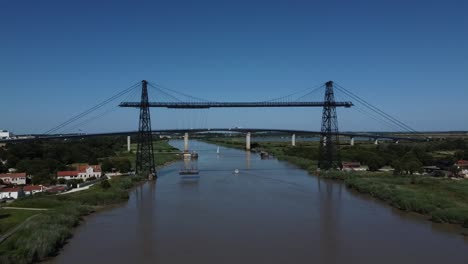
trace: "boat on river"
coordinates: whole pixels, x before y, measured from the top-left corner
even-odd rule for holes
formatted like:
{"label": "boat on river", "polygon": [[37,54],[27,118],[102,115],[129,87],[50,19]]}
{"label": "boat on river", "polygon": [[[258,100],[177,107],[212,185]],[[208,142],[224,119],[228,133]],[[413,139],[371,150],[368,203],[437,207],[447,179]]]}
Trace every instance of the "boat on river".
{"label": "boat on river", "polygon": [[265,151],[261,151],[260,153],[261,159],[269,159],[270,158],[270,154],[269,153]]}
{"label": "boat on river", "polygon": [[197,175],[199,174],[199,170],[194,168],[184,169],[186,168],[179,170],[179,175]]}

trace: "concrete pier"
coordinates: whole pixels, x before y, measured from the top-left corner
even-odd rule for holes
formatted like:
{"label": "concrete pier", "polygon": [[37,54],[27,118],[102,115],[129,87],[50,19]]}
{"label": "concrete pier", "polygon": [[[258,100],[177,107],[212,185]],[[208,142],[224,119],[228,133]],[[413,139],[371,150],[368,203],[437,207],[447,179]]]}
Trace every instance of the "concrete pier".
{"label": "concrete pier", "polygon": [[130,152],[131,150],[131,136],[127,136],[127,151]]}
{"label": "concrete pier", "polygon": [[184,137],[184,152],[188,152],[189,148],[189,139],[188,132],[185,132]]}
{"label": "concrete pier", "polygon": [[251,148],[251,133],[249,132],[247,132],[246,137],[246,150],[250,150]]}
{"label": "concrete pier", "polygon": [[291,137],[292,143],[291,141],[292,146],[296,146],[296,135],[294,134],[292,134],[292,139]]}

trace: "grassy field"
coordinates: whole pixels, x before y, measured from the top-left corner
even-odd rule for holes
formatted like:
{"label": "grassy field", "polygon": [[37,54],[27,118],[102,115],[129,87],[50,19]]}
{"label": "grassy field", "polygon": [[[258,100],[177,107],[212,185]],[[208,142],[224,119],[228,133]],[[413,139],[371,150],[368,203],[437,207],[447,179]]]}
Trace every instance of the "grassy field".
{"label": "grassy field", "polygon": [[[82,217],[95,211],[102,207],[121,203],[127,201],[129,196],[128,192],[133,187],[145,181],[142,177],[133,176],[131,177],[115,177],[108,181],[109,185],[102,184],[97,184],[84,191],[61,195],[38,194],[20,199],[8,205],[12,207],[35,208],[47,208],[47,211],[34,211],[34,213],[41,213],[32,220],[26,223],[23,227],[2,243],[0,245],[0,263],[5,264],[16,264],[31,263],[40,261],[55,254],[72,234],[74,229],[80,222]],[[0,209],[0,227],[2,232],[19,224],[31,215],[32,211]],[[175,155],[170,155],[163,159],[159,159],[158,163],[159,165],[180,159]],[[155,144],[162,146],[166,149],[174,150],[164,140]]]}
{"label": "grassy field", "polygon": [[390,173],[362,172],[356,173],[330,172],[321,174],[322,177],[340,180],[344,181],[347,187],[354,189],[360,192],[368,194],[404,211],[410,211],[420,213],[428,216],[433,222],[442,222],[462,225],[463,227],[468,228],[468,180],[455,180],[444,178],[437,178],[426,176],[408,176],[404,175],[396,176]]}
{"label": "grassy field", "polygon": [[[459,179],[437,178],[428,176],[408,175],[393,175],[392,173],[378,172],[353,172],[331,171],[329,172],[323,172],[318,176],[331,179],[343,181],[348,187],[369,195],[386,202],[391,205],[402,210],[415,212],[423,214],[429,217],[431,221],[458,224],[468,228],[468,179]],[[317,152],[317,142],[311,142],[301,143],[297,147],[291,147],[289,143],[279,142],[262,142],[255,145],[259,149],[264,150],[269,152],[279,159],[287,161],[301,168],[306,170],[312,175],[317,175],[317,164],[316,157],[313,152]],[[215,144],[241,149],[245,149],[245,144],[242,138],[213,138],[205,141]],[[370,144],[369,148],[374,147]]]}
{"label": "grassy field", "polygon": [[31,216],[40,213],[39,211],[29,210],[25,210],[5,209],[0,209],[0,235],[4,234],[9,230],[21,223]]}
{"label": "grassy field", "polygon": [[[180,152],[180,150],[169,145],[167,140],[157,140],[153,142],[153,149],[155,157],[155,166],[162,166],[169,162],[171,162],[180,158],[176,153]],[[131,162],[133,167],[135,166],[135,162],[136,158],[135,154],[137,150],[137,144],[131,144],[131,152],[123,151],[118,153],[118,157],[124,157],[128,158]]]}

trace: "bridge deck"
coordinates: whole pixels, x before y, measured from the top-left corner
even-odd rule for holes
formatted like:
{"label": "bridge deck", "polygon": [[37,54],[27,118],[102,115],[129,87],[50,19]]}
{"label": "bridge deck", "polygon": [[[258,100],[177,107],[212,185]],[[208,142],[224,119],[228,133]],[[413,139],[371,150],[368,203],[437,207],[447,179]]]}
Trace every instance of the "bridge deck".
{"label": "bridge deck", "polygon": [[[321,107],[325,106],[344,107],[348,108],[354,105],[352,102],[335,102],[331,103],[323,102],[149,102],[149,107],[168,108],[188,109],[209,108],[231,108],[254,107]],[[123,102],[118,105],[121,107],[132,107],[137,108],[141,106],[141,102]]]}

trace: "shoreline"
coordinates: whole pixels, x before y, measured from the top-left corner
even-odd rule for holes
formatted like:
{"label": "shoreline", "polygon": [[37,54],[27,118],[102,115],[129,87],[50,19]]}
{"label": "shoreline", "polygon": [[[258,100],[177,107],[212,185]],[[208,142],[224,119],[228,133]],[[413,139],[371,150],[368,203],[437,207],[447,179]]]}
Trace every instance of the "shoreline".
{"label": "shoreline", "polygon": [[[55,257],[59,255],[64,246],[72,239],[76,229],[84,223],[88,217],[90,217],[97,213],[107,210],[111,210],[128,202],[130,192],[139,186],[144,184],[149,180],[140,176],[126,176],[108,179],[112,186],[105,190],[98,184],[87,190],[82,191],[59,196],[36,195],[22,200],[18,200],[13,203],[13,207],[44,208],[48,208],[41,215],[36,216],[34,222],[30,221],[24,225],[21,222],[20,227],[4,241],[0,245],[0,263],[50,263]],[[157,169],[164,167],[179,161],[180,156],[175,156],[168,161],[156,166]],[[48,227],[53,225],[55,229],[50,230]],[[29,242],[24,245],[23,240]]]}
{"label": "shoreline", "polygon": [[[468,186],[468,180],[454,181],[447,179],[424,176],[406,175],[394,175],[384,172],[353,172],[333,171],[317,173],[315,161],[301,157],[288,155],[280,152],[272,146],[266,146],[268,142],[260,142],[257,151],[262,150],[268,151],[278,160],[287,162],[307,171],[310,175],[343,183],[346,187],[355,192],[383,203],[402,212],[417,214],[434,223],[439,223],[452,225],[460,229],[459,234],[468,238],[468,205],[462,205],[456,200],[453,201],[438,193],[432,194],[433,189],[445,191],[445,188],[453,187],[458,182],[462,182]],[[218,139],[203,139],[202,141],[212,144],[233,148],[245,150],[245,146],[243,142],[237,141],[228,141],[224,138]],[[451,186],[439,186],[445,184]]]}
{"label": "shoreline", "polygon": [[[124,205],[128,202],[128,198],[124,201],[118,202],[114,204],[110,204],[101,206],[96,206],[92,209],[96,209],[88,214],[82,216],[79,224],[73,229],[73,233],[82,225],[82,223],[86,222],[86,218],[92,217],[99,213],[110,210],[113,210]],[[36,263],[43,263],[45,264],[52,263],[53,259],[59,255],[64,248],[73,237],[72,233],[72,236],[67,239],[60,247],[54,255],[47,258]],[[157,179],[152,180],[146,179],[137,182],[128,190],[128,194],[133,191],[137,188],[145,184],[150,181],[156,181]],[[179,159],[175,159],[177,160],[168,161],[161,165],[156,166],[156,170],[170,165],[179,161]],[[130,176],[124,176],[127,177],[132,177]]]}

